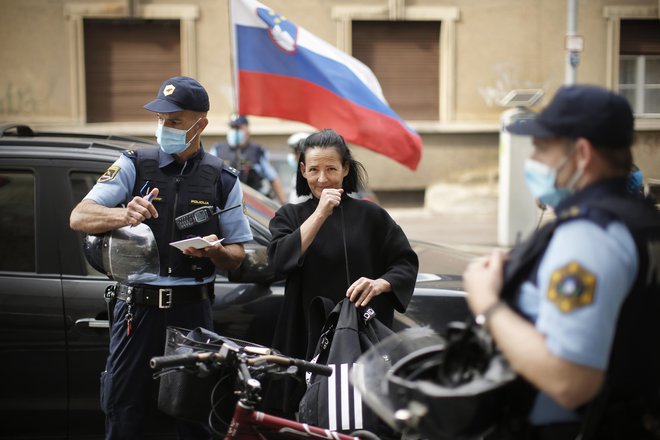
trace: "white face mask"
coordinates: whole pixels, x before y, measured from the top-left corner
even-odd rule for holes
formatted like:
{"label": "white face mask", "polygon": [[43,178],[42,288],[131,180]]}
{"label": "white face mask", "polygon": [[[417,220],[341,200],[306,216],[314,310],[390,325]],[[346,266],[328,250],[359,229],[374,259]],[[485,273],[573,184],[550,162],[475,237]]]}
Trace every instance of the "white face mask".
{"label": "white face mask", "polygon": [[201,117],[187,130],[176,129],[164,126],[164,122],[159,121],[156,131],[156,135],[157,141],[163,151],[169,154],[177,154],[187,149],[191,144],[194,139],[199,133],[199,131],[192,137],[190,141],[186,143],[185,141],[187,133],[196,126],[196,124],[202,119]]}
{"label": "white face mask", "polygon": [[244,131],[240,129],[234,128],[228,129],[227,136],[226,136],[228,144],[232,147],[240,146],[245,143],[246,136]]}

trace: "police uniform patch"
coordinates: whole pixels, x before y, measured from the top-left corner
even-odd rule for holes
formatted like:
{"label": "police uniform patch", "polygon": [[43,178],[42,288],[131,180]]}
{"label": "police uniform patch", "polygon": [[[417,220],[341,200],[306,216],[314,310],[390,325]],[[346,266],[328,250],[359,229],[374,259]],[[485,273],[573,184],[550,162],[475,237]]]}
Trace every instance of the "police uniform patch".
{"label": "police uniform patch", "polygon": [[113,165],[108,168],[103,175],[101,175],[97,181],[98,183],[102,183],[110,181],[114,179],[119,171],[120,171],[120,167]]}
{"label": "police uniform patch", "polygon": [[554,271],[551,276],[550,285],[547,294],[547,298],[557,306],[562,312],[566,313],[590,304],[594,301],[596,286],[596,276],[576,262],[572,262]]}

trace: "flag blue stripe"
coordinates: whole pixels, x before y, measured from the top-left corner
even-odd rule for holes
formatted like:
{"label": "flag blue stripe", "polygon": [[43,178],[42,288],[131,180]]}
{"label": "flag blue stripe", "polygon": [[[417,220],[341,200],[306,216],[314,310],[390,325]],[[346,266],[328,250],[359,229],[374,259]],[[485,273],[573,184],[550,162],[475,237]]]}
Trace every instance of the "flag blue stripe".
{"label": "flag blue stripe", "polygon": [[384,103],[349,69],[345,65],[317,54],[305,48],[298,46],[296,53],[290,54],[285,52],[277,47],[270,37],[267,29],[237,25],[238,66],[239,70],[259,72],[294,77],[313,83],[357,104],[374,111],[379,112],[400,121],[409,129],[393,110]]}

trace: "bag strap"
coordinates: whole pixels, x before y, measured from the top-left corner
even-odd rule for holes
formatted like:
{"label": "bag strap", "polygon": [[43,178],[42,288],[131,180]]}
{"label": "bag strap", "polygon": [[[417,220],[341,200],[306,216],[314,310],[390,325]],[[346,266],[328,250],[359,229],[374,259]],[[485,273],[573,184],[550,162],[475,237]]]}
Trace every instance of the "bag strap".
{"label": "bag strap", "polygon": [[322,334],[328,331],[328,327],[330,326],[334,327],[337,321],[338,312],[332,320],[331,315],[336,306],[331,299],[322,296],[318,296],[313,298],[310,304],[308,312],[308,321],[309,325],[308,334],[308,342],[307,346],[316,348]]}
{"label": "bag strap", "polygon": [[341,216],[341,228],[342,234],[343,246],[345,261],[346,278],[347,284],[347,289],[350,288],[351,283],[350,280],[351,280],[349,270],[348,258],[347,253],[346,236],[344,216],[342,204],[340,203],[339,207]]}

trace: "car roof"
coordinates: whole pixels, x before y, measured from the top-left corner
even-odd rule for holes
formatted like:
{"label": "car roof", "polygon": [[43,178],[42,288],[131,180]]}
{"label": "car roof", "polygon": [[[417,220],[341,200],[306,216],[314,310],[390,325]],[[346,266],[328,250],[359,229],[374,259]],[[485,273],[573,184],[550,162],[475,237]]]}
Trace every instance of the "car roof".
{"label": "car roof", "polygon": [[[74,133],[66,132],[43,132],[35,130],[28,125],[12,123],[0,124],[0,158],[41,158],[83,160],[109,164],[113,163],[123,151],[148,146],[156,146],[155,142],[138,137],[120,136],[109,134]],[[246,185],[242,185],[245,201],[245,208],[250,213],[252,218],[267,230],[268,223],[280,205],[272,200]]]}
{"label": "car roof", "polygon": [[0,132],[0,157],[6,156],[17,157],[52,157],[114,162],[122,151],[156,144],[143,138],[102,134],[51,132],[39,132],[26,125],[16,124],[1,124]]}

